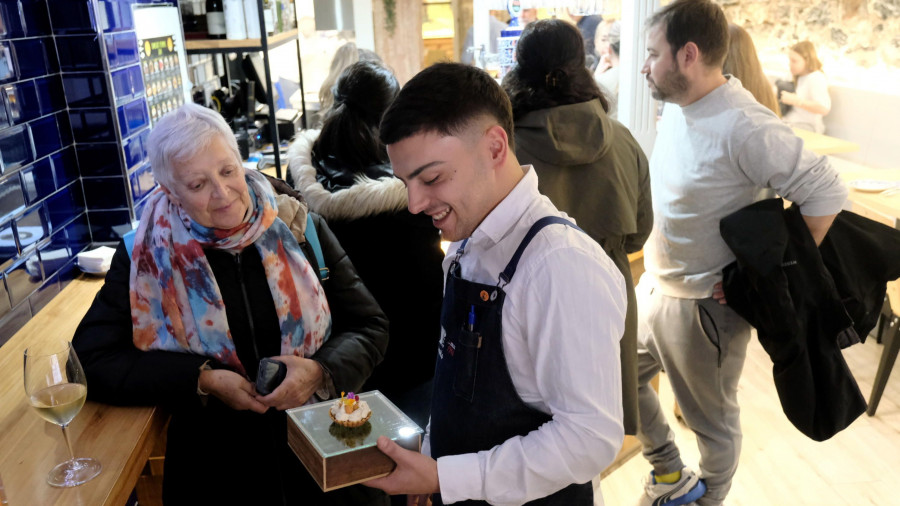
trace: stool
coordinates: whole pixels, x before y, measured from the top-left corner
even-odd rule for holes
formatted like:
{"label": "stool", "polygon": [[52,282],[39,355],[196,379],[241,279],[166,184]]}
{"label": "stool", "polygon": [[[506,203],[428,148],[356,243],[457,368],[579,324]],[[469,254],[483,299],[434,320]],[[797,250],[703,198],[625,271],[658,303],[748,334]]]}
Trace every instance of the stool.
{"label": "stool", "polygon": [[890,301],[891,311],[886,321],[888,325],[886,335],[884,335],[884,348],[876,373],[872,392],[869,400],[867,412],[868,416],[874,416],[900,349],[900,281],[892,281],[887,284],[887,294]]}
{"label": "stool", "polygon": [[876,340],[879,345],[883,342],[883,335],[891,319],[892,312],[888,295],[885,293],[883,304],[877,321]]}

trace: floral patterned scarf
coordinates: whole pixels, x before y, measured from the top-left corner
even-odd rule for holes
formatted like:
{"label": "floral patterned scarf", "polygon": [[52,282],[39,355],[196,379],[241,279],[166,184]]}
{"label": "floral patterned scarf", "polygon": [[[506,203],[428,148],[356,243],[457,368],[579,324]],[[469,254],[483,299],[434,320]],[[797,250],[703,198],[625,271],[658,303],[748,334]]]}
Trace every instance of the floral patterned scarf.
{"label": "floral patterned scarf", "polygon": [[130,294],[134,345],[141,350],[163,350],[197,354],[212,358],[243,374],[245,370],[239,361],[228,325],[223,300],[203,248],[217,248],[235,253],[252,244],[259,250],[278,318],[282,336],[281,353],[310,357],[331,334],[331,315],[324,291],[312,267],[285,223],[277,217],[278,211],[273,190],[264,176],[249,169],[246,174],[251,206],[247,216],[241,224],[230,230],[207,228],[195,222],[158,187],[148,201],[135,237],[130,276]]}

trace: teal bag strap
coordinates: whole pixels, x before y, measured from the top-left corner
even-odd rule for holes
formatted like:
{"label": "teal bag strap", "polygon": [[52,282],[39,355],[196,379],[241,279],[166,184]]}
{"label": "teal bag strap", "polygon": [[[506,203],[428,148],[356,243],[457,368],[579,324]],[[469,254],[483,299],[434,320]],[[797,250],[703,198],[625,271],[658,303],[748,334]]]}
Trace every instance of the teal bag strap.
{"label": "teal bag strap", "polygon": [[329,277],[329,270],[326,266],[318,236],[310,214],[308,212],[307,216],[305,234],[306,239],[312,248],[315,256],[316,261],[319,266],[320,281],[326,281]]}
{"label": "teal bag strap", "polygon": [[134,229],[124,234],[123,239],[129,258],[130,259],[132,255],[134,244],[136,230]]}

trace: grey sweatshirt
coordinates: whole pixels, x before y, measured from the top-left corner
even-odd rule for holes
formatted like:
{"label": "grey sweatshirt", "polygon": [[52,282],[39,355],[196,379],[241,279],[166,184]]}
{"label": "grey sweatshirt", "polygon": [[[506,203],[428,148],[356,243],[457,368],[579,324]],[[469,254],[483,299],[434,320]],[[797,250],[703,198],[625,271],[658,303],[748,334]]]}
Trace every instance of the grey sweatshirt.
{"label": "grey sweatshirt", "polygon": [[685,107],[666,104],[650,163],[650,174],[654,215],[654,227],[645,246],[645,267],[655,278],[663,294],[681,298],[703,298],[711,296],[714,283],[721,280],[723,268],[735,259],[719,234],[719,221],[724,217],[775,192],[800,206],[801,213],[808,216],[827,216],[840,211],[847,196],[847,189],[826,157],[818,156],[803,148],[803,142],[769,110],[758,103],[736,78],[728,76],[728,81],[701,99]]}

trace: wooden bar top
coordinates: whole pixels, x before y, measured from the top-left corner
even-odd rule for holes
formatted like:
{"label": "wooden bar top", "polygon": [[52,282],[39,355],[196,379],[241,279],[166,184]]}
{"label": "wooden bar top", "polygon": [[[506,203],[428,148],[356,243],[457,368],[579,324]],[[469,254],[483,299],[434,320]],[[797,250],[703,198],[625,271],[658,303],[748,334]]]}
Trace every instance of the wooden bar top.
{"label": "wooden bar top", "polygon": [[103,282],[102,277],[82,277],[74,280],[53,299],[0,349],[0,475],[11,506],[38,505],[124,505],[130,495],[157,439],[162,435],[167,417],[154,407],[117,407],[88,401],[68,428],[76,457],[87,456],[98,459],[102,466],[102,474],[82,485],[66,489],[51,487],[45,479],[54,466],[68,458],[61,428],[40,418],[26,400],[23,382],[23,351],[32,343],[51,338],[71,339],[77,326]]}
{"label": "wooden bar top", "polygon": [[[895,228],[900,228],[900,192],[887,193],[881,192],[869,192],[853,189],[851,185],[849,192],[848,199],[852,204],[852,211]],[[856,169],[841,171],[841,177],[848,183],[857,180],[869,179],[874,180],[893,181],[900,185],[900,169]]]}
{"label": "wooden bar top", "polygon": [[859,151],[860,147],[857,143],[797,128],[792,129],[796,135],[804,140],[804,147],[819,155],[826,155]]}

